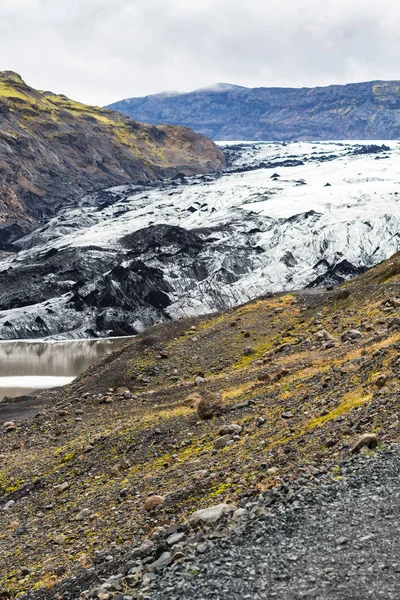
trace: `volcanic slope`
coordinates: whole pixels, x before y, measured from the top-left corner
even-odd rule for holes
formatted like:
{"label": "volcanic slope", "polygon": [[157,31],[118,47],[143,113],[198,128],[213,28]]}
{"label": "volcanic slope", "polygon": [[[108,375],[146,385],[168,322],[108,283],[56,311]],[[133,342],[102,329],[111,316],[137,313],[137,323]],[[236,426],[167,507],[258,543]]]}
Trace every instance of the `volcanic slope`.
{"label": "volcanic slope", "polygon": [[223,155],[210,140],[185,128],[169,126],[156,127],[137,123],[119,113],[98,107],[88,106],[51,92],[42,92],[29,87],[15,72],[0,72],[0,248],[7,249],[16,238],[34,229],[37,223],[56,213],[59,208],[75,202],[87,192],[115,185],[172,176],[177,173],[202,173],[220,169],[224,164]]}
{"label": "volcanic slope", "polygon": [[[272,294],[220,314],[177,321],[152,328],[87,371],[66,388],[38,394],[35,402],[43,407],[36,416],[25,419],[15,404],[14,423],[7,423],[0,435],[0,534],[3,598],[27,591],[25,598],[86,597],[82,592],[100,584],[100,577],[134,569],[122,585],[125,593],[137,597],[136,587],[159,555],[164,543],[139,545],[151,535],[152,541],[185,527],[190,514],[197,509],[224,502],[242,506],[261,493],[285,497],[300,475],[313,480],[321,471],[340,475],[341,461],[349,457],[354,444],[363,433],[375,434],[380,444],[399,441],[400,343],[400,253],[354,280],[329,291],[310,290],[292,294]],[[150,511],[145,509],[146,500],[151,493],[163,497],[162,504]],[[234,424],[234,435],[224,434],[223,426]],[[205,409],[211,404],[214,417],[205,420]],[[176,554],[174,560],[184,560],[187,550]]]}

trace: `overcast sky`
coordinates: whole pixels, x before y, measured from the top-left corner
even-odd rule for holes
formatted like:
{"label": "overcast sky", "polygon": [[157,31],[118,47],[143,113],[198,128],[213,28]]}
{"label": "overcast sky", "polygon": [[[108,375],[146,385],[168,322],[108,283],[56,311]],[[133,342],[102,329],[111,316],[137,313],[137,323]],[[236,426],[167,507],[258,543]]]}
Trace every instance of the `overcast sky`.
{"label": "overcast sky", "polygon": [[218,82],[226,82],[249,86],[309,86],[379,79],[400,79],[400,36],[399,29],[400,5],[393,0],[78,0],[0,0],[0,70],[17,70],[32,87],[62,93],[81,101],[102,105],[127,97],[144,95],[167,90],[187,91]]}

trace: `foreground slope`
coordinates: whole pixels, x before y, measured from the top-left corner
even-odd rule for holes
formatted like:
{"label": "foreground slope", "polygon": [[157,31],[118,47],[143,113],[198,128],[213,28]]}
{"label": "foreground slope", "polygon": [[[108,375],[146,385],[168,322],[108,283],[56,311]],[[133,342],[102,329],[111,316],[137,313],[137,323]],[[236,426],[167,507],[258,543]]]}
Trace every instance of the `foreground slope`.
{"label": "foreground slope", "polygon": [[363,83],[312,88],[249,88],[226,84],[221,84],[187,93],[159,94],[136,98],[130,98],[111,104],[110,108],[120,111],[135,119],[155,124],[166,123],[185,125],[216,140],[328,140],[351,139],[398,139],[400,134],[400,81],[374,81]]}
{"label": "foreground slope", "polygon": [[0,72],[0,248],[25,233],[32,230],[37,222],[54,214],[61,206],[76,201],[89,191],[114,185],[169,176],[182,172],[188,174],[207,172],[221,168],[224,163],[223,155],[211,141],[185,128],[168,126],[156,127],[137,123],[115,112],[82,104],[51,92],[40,92],[28,86],[15,72]]}
{"label": "foreground slope", "polygon": [[209,539],[205,542],[206,551],[200,552],[176,570],[169,569],[152,583],[151,590],[145,593],[154,600],[202,600],[220,598],[262,600],[277,598],[296,600],[307,598],[322,600],[363,600],[382,597],[388,600],[396,600],[400,597],[399,533],[398,529],[399,505],[400,446],[394,447],[344,463],[335,477],[320,476],[318,485],[312,486],[304,475],[296,491],[292,487],[285,502],[268,505],[269,496],[265,496],[244,513],[239,526],[221,540]]}
{"label": "foreground slope", "polygon": [[[15,407],[15,424],[2,428],[0,462],[2,582],[10,597],[23,590],[31,592],[26,598],[56,597],[50,586],[63,580],[70,581],[66,598],[75,598],[88,587],[99,583],[96,564],[101,563],[104,575],[125,567],[133,550],[158,527],[183,523],[195,509],[223,502],[245,505],[250,499],[277,486],[284,495],[300,475],[312,479],[320,470],[340,474],[340,466],[361,434],[374,432],[382,445],[399,440],[400,308],[400,253],[351,282],[333,290],[271,295],[211,317],[191,319],[154,327],[88,370],[67,388],[36,395],[43,408],[36,417],[25,420]],[[222,406],[210,421],[198,417],[193,393]],[[149,494],[162,495],[165,502],[156,510],[148,512],[143,506]],[[240,426],[233,438],[221,440],[221,426],[233,423]],[[150,543],[144,555],[147,566],[159,557]],[[139,567],[128,583],[133,589],[141,571]],[[117,388],[126,385],[134,395]],[[185,552],[176,555],[175,560],[185,559]]]}

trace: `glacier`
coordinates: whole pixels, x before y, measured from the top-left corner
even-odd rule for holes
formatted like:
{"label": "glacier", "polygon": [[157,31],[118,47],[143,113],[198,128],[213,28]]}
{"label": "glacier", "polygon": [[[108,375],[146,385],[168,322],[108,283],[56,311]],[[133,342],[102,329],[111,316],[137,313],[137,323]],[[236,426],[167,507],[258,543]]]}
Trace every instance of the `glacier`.
{"label": "glacier", "polygon": [[400,143],[392,142],[356,142],[245,142],[220,143],[226,153],[228,166],[223,173],[189,177],[180,174],[169,180],[116,187],[87,194],[76,207],[68,207],[17,243],[19,251],[3,257],[0,263],[0,339],[37,338],[57,339],[133,335],[158,322],[222,310],[247,301],[265,293],[295,290],[308,286],[335,285],[390,257],[400,246]]}

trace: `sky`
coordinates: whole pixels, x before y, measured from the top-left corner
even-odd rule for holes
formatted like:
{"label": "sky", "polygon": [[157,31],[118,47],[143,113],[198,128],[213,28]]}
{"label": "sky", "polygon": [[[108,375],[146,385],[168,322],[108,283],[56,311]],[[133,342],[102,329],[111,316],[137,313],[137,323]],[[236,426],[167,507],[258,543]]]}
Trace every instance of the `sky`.
{"label": "sky", "polygon": [[104,105],[128,97],[141,96],[168,90],[188,91],[220,82],[230,83],[252,87],[285,86],[301,87],[383,79],[400,79],[400,34],[398,28],[400,17],[400,4],[392,0],[259,0],[102,0],[0,0],[0,70],[17,71],[31,87],[65,94],[74,99],[97,105]]}

